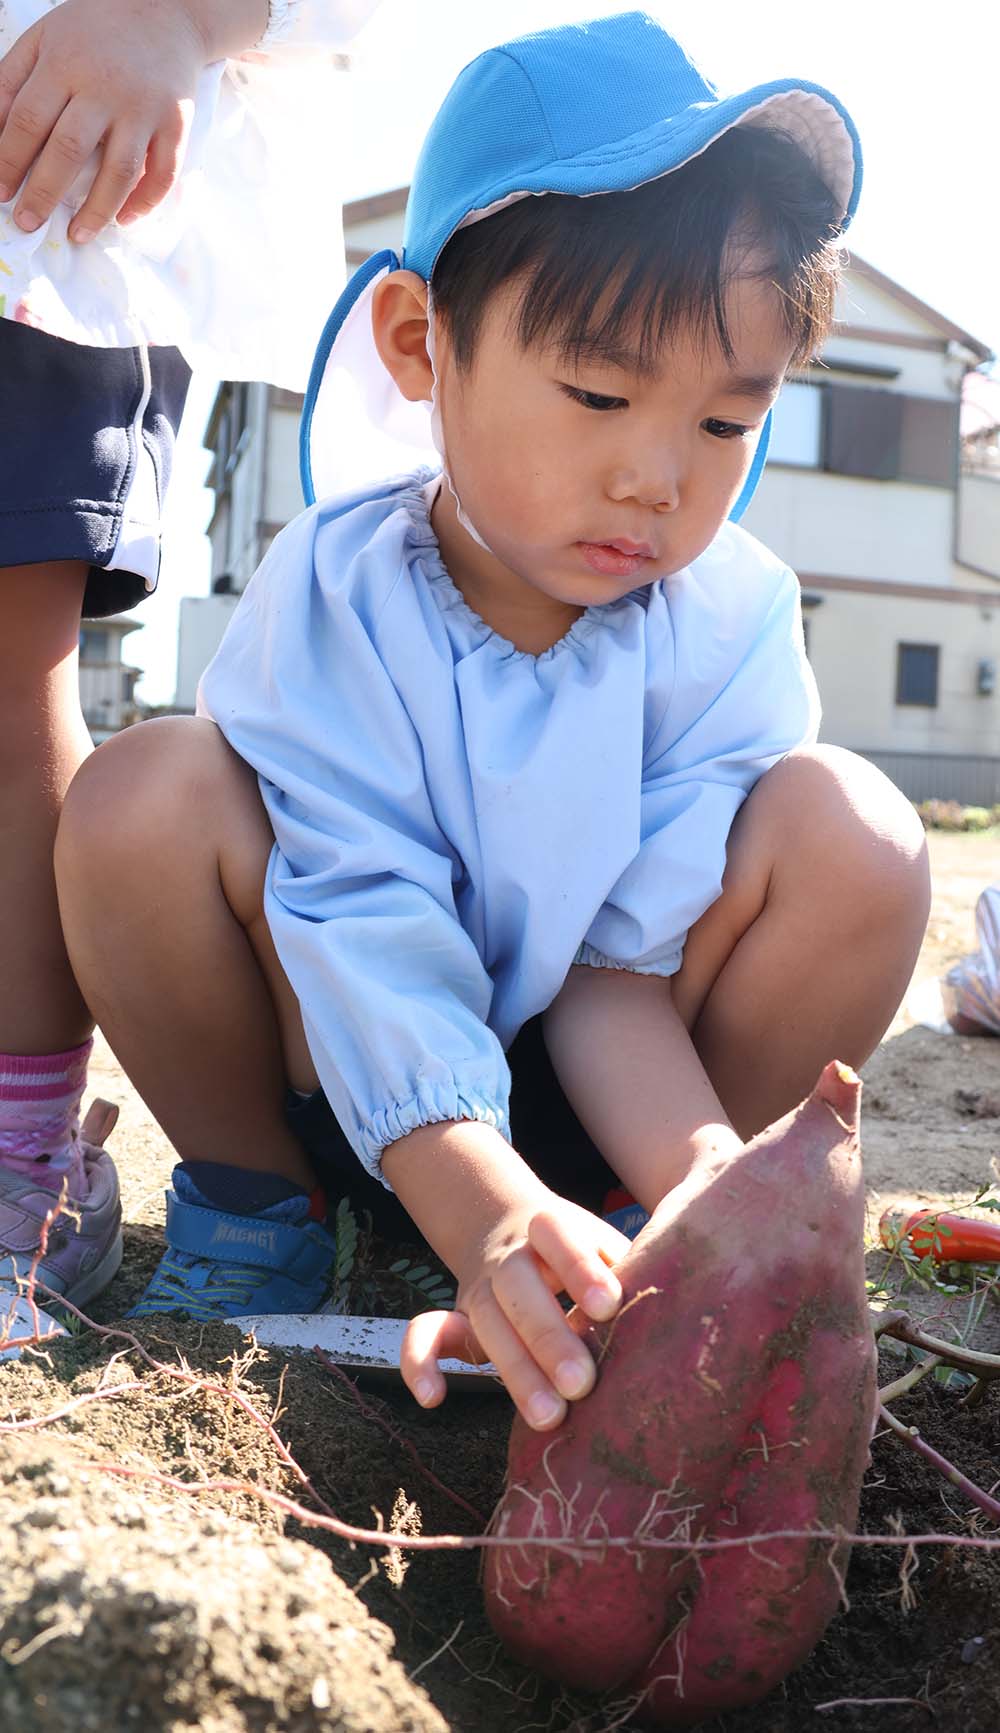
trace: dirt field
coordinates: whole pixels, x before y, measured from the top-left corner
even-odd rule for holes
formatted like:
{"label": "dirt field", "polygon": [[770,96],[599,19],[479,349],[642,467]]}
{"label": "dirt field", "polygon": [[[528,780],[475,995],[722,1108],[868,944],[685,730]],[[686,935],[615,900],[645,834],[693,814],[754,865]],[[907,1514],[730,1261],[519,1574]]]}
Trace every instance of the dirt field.
{"label": "dirt field", "polygon": [[[232,1330],[152,1321],[127,1339],[111,1332],[158,1257],[163,1188],[173,1162],[169,1147],[103,1048],[91,1081],[123,1110],[112,1144],[122,1175],[127,1231],[124,1271],[91,1310],[98,1325],[0,1370],[0,1471],[6,1510],[0,1577],[0,1727],[13,1733],[181,1733],[406,1733],[605,1733],[627,1724],[620,1706],[566,1698],[507,1659],[490,1634],[481,1611],[476,1551],[396,1552],[351,1545],[264,1501],[269,1492],[365,1527],[398,1521],[427,1533],[479,1534],[501,1489],[509,1410],[502,1395],[457,1395],[429,1416],[391,1388],[360,1395],[315,1358],[259,1349]],[[825,1723],[886,1733],[929,1726],[941,1733],[993,1733],[1000,1719],[1000,1555],[946,1547],[921,1549],[904,1593],[898,1551],[856,1548],[848,1583],[849,1601],[808,1663],[762,1706],[712,1723],[726,1733],[791,1733]],[[970,1114],[971,1098],[1000,1097],[1000,1042],[945,1038],[912,1026],[904,1011],[866,1070],[865,1157],[874,1215],[893,1199],[966,1200],[989,1178],[1000,1147],[1000,1119]],[[862,1527],[884,1532],[898,1515],[907,1532],[990,1533],[986,1520],[894,1438],[877,1438],[862,1504]],[[1000,838],[932,836],[936,901],[918,975],[937,974],[972,945],[972,905],[981,886],[1000,877]],[[1000,1390],[975,1409],[959,1409],[960,1391],[927,1380],[896,1410],[986,1488],[1000,1481]],[[313,1485],[307,1492],[283,1456],[270,1423]],[[986,1308],[979,1337],[994,1346],[996,1324]],[[921,1306],[939,1319],[951,1303],[936,1295]],[[884,1377],[897,1374],[902,1361],[887,1357]]]}

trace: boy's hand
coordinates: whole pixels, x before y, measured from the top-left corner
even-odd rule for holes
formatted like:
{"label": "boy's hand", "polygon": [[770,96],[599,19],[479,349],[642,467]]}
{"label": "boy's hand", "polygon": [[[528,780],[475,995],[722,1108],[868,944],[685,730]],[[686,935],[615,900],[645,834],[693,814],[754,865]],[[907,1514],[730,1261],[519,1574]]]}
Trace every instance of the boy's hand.
{"label": "boy's hand", "polygon": [[592,1356],[567,1320],[555,1296],[566,1291],[587,1316],[598,1323],[613,1316],[622,1299],[621,1283],[610,1267],[627,1253],[630,1242],[615,1229],[581,1207],[553,1195],[550,1204],[540,1209],[536,1204],[514,1206],[498,1220],[462,1270],[455,1312],[422,1313],[408,1327],[401,1355],[401,1368],[406,1384],[423,1406],[434,1407],[445,1397],[445,1381],[436,1361],[445,1357],[492,1361],[522,1416],[535,1430],[551,1430],[566,1416],[566,1402],[587,1395],[597,1375]]}
{"label": "boy's hand", "polygon": [[[96,178],[70,229],[71,238],[82,243],[116,218],[125,223],[153,211],[170,189],[182,164],[198,80],[213,52],[197,21],[197,6],[173,0],[65,0],[21,36],[0,63],[0,203],[12,198],[27,174],[14,219],[26,231],[37,229],[67,192],[96,148],[102,153]],[[248,43],[261,13],[265,25],[268,9],[262,4],[248,6]]]}

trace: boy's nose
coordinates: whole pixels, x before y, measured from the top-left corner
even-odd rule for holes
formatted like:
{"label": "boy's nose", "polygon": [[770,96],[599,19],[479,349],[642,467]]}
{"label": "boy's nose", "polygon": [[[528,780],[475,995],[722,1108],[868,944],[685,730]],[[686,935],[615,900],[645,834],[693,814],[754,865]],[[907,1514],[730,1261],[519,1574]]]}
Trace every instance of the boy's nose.
{"label": "boy's nose", "polygon": [[636,469],[621,469],[611,479],[608,490],[611,498],[620,501],[633,499],[646,508],[665,514],[676,510],[680,502],[680,467],[669,463],[659,463],[644,474]]}

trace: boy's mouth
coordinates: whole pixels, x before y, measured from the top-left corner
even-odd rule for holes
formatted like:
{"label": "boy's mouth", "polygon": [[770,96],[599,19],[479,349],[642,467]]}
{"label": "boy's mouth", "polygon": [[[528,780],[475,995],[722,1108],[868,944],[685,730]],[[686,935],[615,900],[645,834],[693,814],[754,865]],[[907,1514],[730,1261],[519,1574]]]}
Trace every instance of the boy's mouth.
{"label": "boy's mouth", "polygon": [[634,542],[627,538],[618,538],[608,542],[592,542],[582,541],[577,544],[585,560],[592,569],[603,575],[626,577],[635,575],[647,561],[654,557],[654,551],[648,543]]}

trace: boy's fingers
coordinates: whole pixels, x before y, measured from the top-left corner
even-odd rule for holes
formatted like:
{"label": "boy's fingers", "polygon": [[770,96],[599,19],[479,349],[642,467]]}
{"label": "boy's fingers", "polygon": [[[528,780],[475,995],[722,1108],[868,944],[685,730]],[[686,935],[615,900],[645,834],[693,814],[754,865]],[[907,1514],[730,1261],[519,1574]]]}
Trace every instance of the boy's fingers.
{"label": "boy's fingers", "polygon": [[12,197],[45,146],[57,124],[66,111],[68,95],[64,88],[36,74],[19,90],[9,106],[0,136],[0,186],[4,199]]}
{"label": "boy's fingers", "polygon": [[38,28],[37,24],[24,33],[13,45],[0,61],[0,130],[4,126],[15,99],[34,69],[37,59]]}
{"label": "boy's fingers", "polygon": [[590,1353],[568,1322],[565,1314],[546,1282],[536,1260],[529,1253],[505,1262],[493,1277],[493,1294],[505,1318],[537,1367],[560,1396],[567,1400],[575,1400],[588,1393],[595,1381],[595,1366]]}
{"label": "boy's fingers", "polygon": [[622,1301],[622,1285],[609,1264],[619,1262],[630,1248],[630,1241],[615,1228],[594,1217],[593,1230],[588,1241],[582,1241],[577,1229],[555,1212],[539,1211],[529,1225],[528,1239],[533,1250],[555,1273],[561,1286],[589,1317],[602,1322],[612,1317]]}
{"label": "boy's fingers", "polygon": [[179,106],[168,124],[160,128],[150,142],[143,174],[117,215],[118,225],[126,225],[150,213],[163,201],[176,181],[183,161],[193,105],[184,104]]}
{"label": "boy's fingers", "polygon": [[100,166],[91,189],[71,225],[71,237],[78,242],[85,242],[113,221],[142,176],[145,165],[149,136],[147,131],[117,126],[112,130],[104,145]]}
{"label": "boy's fingers", "polygon": [[566,1415],[566,1403],[534,1359],[517,1331],[502,1310],[492,1291],[478,1294],[474,1302],[473,1321],[476,1338],[486,1356],[494,1365],[522,1417],[534,1430],[548,1431],[559,1425]]}
{"label": "boy's fingers", "polygon": [[417,1400],[424,1407],[438,1406],[446,1394],[446,1384],[437,1360],[453,1358],[475,1363],[488,1358],[477,1341],[468,1317],[462,1311],[424,1312],[411,1320],[404,1337],[400,1353],[400,1369],[405,1383]]}

